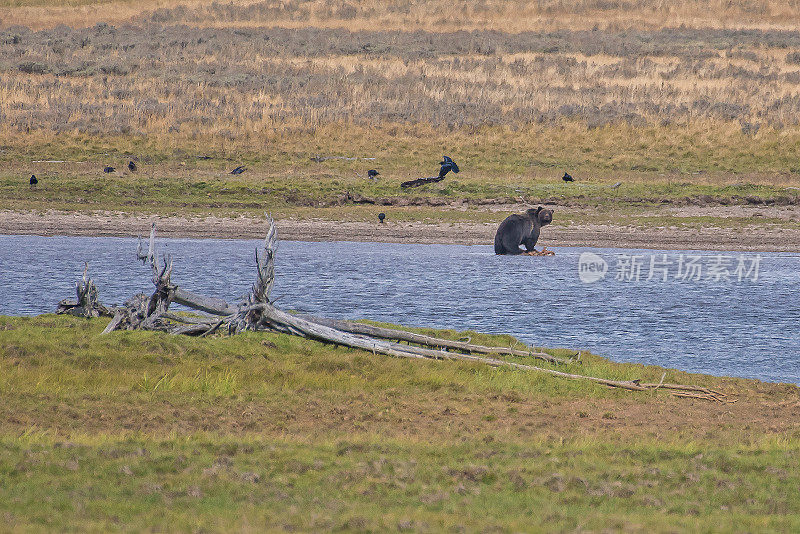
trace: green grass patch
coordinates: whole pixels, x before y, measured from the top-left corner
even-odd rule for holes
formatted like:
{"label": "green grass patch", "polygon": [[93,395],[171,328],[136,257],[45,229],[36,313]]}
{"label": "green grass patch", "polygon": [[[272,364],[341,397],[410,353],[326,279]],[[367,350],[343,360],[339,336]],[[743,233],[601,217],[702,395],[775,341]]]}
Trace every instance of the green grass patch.
{"label": "green grass patch", "polygon": [[279,175],[260,168],[251,169],[241,178],[215,170],[204,164],[194,171],[176,169],[154,170],[154,175],[142,174],[122,176],[102,174],[100,166],[92,170],[85,165],[55,172],[36,171],[40,184],[33,190],[27,184],[28,173],[0,171],[0,209],[16,210],[113,211],[136,213],[233,216],[242,215],[260,216],[266,210],[283,217],[312,218],[331,218],[339,220],[374,220],[377,211],[392,210],[394,219],[436,222],[495,222],[506,215],[486,211],[485,204],[527,202],[595,208],[595,214],[622,213],[627,209],[639,210],[673,205],[676,212],[684,205],[786,205],[800,202],[796,189],[753,183],[733,184],[670,183],[660,176],[640,176],[613,189],[606,179],[591,179],[575,184],[565,184],[556,178],[539,175],[489,180],[480,175],[468,175],[466,171],[441,183],[410,190],[401,190],[398,178],[388,177],[375,183],[355,174],[356,170],[336,175],[309,168],[306,174]]}
{"label": "green grass patch", "polygon": [[251,530],[438,531],[461,530],[542,531],[583,529],[592,530],[792,531],[800,527],[797,460],[796,451],[784,445],[734,449],[641,444],[618,448],[592,442],[488,444],[478,440],[432,445],[376,439],[323,440],[304,443],[293,440],[225,437],[206,435],[167,439],[136,438],[121,440],[108,436],[83,436],[64,443],[41,435],[0,439],[0,510],[8,527],[29,530],[131,530],[208,531]]}
{"label": "green grass patch", "polygon": [[[11,531],[270,530],[416,531],[689,530],[723,531],[740,530],[793,531],[800,527],[796,441],[800,434],[792,408],[799,395],[796,386],[696,375],[650,366],[615,363],[592,355],[561,369],[612,378],[658,381],[664,371],[668,381],[703,384],[736,396],[737,404],[720,405],[671,397],[667,391],[633,393],[519,370],[494,369],[472,363],[395,359],[284,335],[260,333],[199,339],[148,332],[120,332],[98,336],[106,321],[47,315],[31,318],[0,317],[0,522]],[[513,346],[515,338],[467,332],[416,330],[453,339],[469,336],[474,343]],[[568,349],[550,351],[564,357]]]}

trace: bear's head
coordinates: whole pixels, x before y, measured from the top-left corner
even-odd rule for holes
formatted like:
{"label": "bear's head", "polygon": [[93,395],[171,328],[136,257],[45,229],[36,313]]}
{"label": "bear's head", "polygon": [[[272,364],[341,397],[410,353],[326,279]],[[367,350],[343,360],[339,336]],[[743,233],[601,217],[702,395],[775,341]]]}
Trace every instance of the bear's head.
{"label": "bear's head", "polygon": [[533,220],[538,220],[540,226],[544,226],[550,224],[552,221],[552,217],[553,211],[540,206],[535,209],[528,209],[526,212],[529,217]]}

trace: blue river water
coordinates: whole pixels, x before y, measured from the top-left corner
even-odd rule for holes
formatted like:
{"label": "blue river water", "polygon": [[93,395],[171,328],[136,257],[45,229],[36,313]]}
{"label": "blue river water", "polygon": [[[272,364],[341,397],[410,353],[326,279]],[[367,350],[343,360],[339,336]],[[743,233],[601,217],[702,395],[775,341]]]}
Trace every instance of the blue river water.
{"label": "blue river water", "polygon": [[[668,251],[615,249],[555,248],[555,257],[497,257],[490,246],[281,241],[276,258],[276,281],[273,293],[279,307],[335,318],[365,318],[407,325],[511,334],[534,346],[563,347],[588,350],[619,361],[654,364],[695,372],[756,378],[769,381],[800,383],[800,254]],[[74,295],[74,282],[81,277],[84,260],[90,260],[90,275],[98,285],[102,303],[119,304],[135,292],[152,292],[148,269],[135,260],[135,238],[0,236],[0,315],[30,315],[53,312],[58,301]],[[185,288],[234,302],[248,292],[254,278],[254,251],[260,240],[158,239],[158,248],[174,257],[173,281]]]}

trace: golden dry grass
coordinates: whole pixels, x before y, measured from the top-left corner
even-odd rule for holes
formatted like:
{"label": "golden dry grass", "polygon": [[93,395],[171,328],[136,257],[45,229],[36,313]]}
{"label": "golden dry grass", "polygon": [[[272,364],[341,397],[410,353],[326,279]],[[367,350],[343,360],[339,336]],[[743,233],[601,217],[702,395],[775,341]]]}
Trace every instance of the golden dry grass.
{"label": "golden dry grass", "polygon": [[372,29],[411,31],[497,30],[506,32],[601,29],[651,29],[684,25],[689,27],[797,30],[800,25],[800,4],[795,0],[679,0],[675,1],[653,0],[604,1],[599,0],[481,1],[466,0],[456,1],[430,0],[416,3],[409,0],[379,1],[312,0],[308,1],[260,2],[270,8],[266,12],[247,17],[236,17],[227,6],[256,4],[253,0],[236,0],[210,8],[211,0],[109,0],[69,0],[54,6],[50,0],[1,0],[0,5],[0,19],[5,24],[19,24],[41,29],[63,24],[72,26],[91,25],[99,22],[122,23],[154,10],[186,6],[184,18],[205,26],[224,26],[233,21],[245,26],[278,25],[288,27],[344,28],[355,32]]}
{"label": "golden dry grass", "polygon": [[[758,176],[759,183],[794,184],[800,151],[800,34],[790,30],[797,26],[796,2],[470,2],[237,2],[226,3],[157,1],[92,3],[79,0],[55,7],[47,2],[0,1],[0,140],[2,161],[49,159],[98,160],[125,154],[162,161],[207,153],[220,157],[266,162],[276,173],[289,176],[306,169],[312,155],[375,156],[382,169],[417,178],[421,162],[447,151],[496,181],[515,181],[560,167],[600,174],[631,172],[659,182],[658,173],[727,172]],[[331,177],[362,170],[337,165]],[[742,175],[728,174],[721,182],[739,184]],[[56,20],[73,26],[53,27]],[[29,24],[36,32],[12,24]]]}
{"label": "golden dry grass", "polygon": [[797,124],[800,111],[800,54],[794,54],[800,44],[797,34],[678,30],[634,34],[607,32],[542,34],[477,33],[473,34],[353,33],[309,27],[301,30],[264,29],[224,31],[199,27],[181,29],[150,23],[145,28],[100,26],[82,31],[64,28],[38,33],[10,30],[1,35],[10,46],[0,49],[0,113],[4,119],[0,135],[8,139],[33,131],[88,134],[165,135],[184,141],[220,137],[232,142],[312,131],[329,124],[351,124],[358,127],[429,125],[446,130],[492,126],[518,127],[535,124],[563,126],[564,121],[578,121],[591,128],[622,122],[635,126],[712,123],[733,123],[746,134],[755,134],[765,125],[779,130]]}
{"label": "golden dry grass", "polygon": [[144,13],[158,9],[173,8],[178,6],[199,7],[205,4],[211,4],[210,0],[70,0],[55,2],[51,0],[0,0],[0,26],[20,25],[29,27],[35,30],[47,29],[63,24],[74,27],[86,27],[102,22],[115,24],[130,21]]}

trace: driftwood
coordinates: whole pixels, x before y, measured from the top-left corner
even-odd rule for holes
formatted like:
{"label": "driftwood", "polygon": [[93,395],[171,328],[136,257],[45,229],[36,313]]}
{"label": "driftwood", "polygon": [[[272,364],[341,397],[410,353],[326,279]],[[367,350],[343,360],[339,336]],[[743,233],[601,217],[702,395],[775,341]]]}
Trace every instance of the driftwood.
{"label": "driftwood", "polygon": [[153,275],[152,279],[156,289],[150,297],[143,294],[136,294],[118,308],[112,320],[103,331],[103,334],[122,329],[133,330],[138,329],[172,331],[171,325],[164,321],[163,314],[167,312],[170,304],[174,301],[177,287],[170,283],[172,268],[172,261],[170,257],[164,257],[162,268],[158,268],[158,259],[155,250],[155,239],[156,225],[152,223],[151,228],[148,253],[143,255],[142,250],[141,238],[137,250],[137,258],[146,264],[150,264]]}
{"label": "driftwood", "polygon": [[410,188],[418,187],[430,183],[435,183],[444,180],[444,176],[436,176],[434,177],[420,178],[413,180],[406,181],[401,183],[401,188],[405,189]]}
{"label": "driftwood", "polygon": [[[552,364],[574,364],[580,361],[562,359],[534,349],[523,350],[505,347],[491,347],[427,336],[415,333],[340,320],[293,315],[275,307],[270,295],[274,280],[274,260],[277,244],[277,231],[273,220],[267,215],[269,227],[261,250],[256,250],[257,279],[250,292],[239,305],[234,306],[221,299],[209,297],[186,290],[171,282],[172,260],[166,256],[160,263],[155,248],[155,223],[151,228],[148,252],[144,254],[140,238],[137,254],[138,259],[150,266],[155,290],[149,297],[144,294],[135,295],[119,308],[103,333],[126,329],[158,330],[175,334],[206,336],[222,331],[232,335],[247,330],[280,332],[395,357],[419,359],[460,360],[497,367],[505,367],[548,374],[564,378],[584,380],[633,391],[647,391],[661,388],[674,390],[675,395],[725,402],[722,394],[701,387],[662,383],[645,385],[636,380],[614,380],[565,372],[493,357],[501,355],[545,360]],[[170,312],[169,307],[173,302],[183,305],[205,315],[183,315]]]}
{"label": "driftwood", "polygon": [[76,283],[76,289],[77,299],[64,299],[58,303],[56,314],[67,314],[84,317],[113,316],[112,311],[99,302],[98,291],[93,281],[88,276],[88,263],[85,263],[85,267],[81,281]]}
{"label": "driftwood", "polygon": [[311,156],[310,160],[319,163],[329,160],[335,160],[356,161],[360,160],[373,161],[378,158],[372,157],[356,157],[334,156],[322,156],[316,155],[312,157]]}
{"label": "driftwood", "polygon": [[332,327],[344,331],[378,338],[409,342],[430,347],[436,347],[446,349],[455,349],[468,353],[511,355],[525,357],[531,357],[555,363],[568,364],[576,361],[559,358],[543,352],[531,350],[525,351],[517,349],[502,347],[490,347],[432,337],[406,331],[384,328],[356,322],[305,316],[307,320]]}

